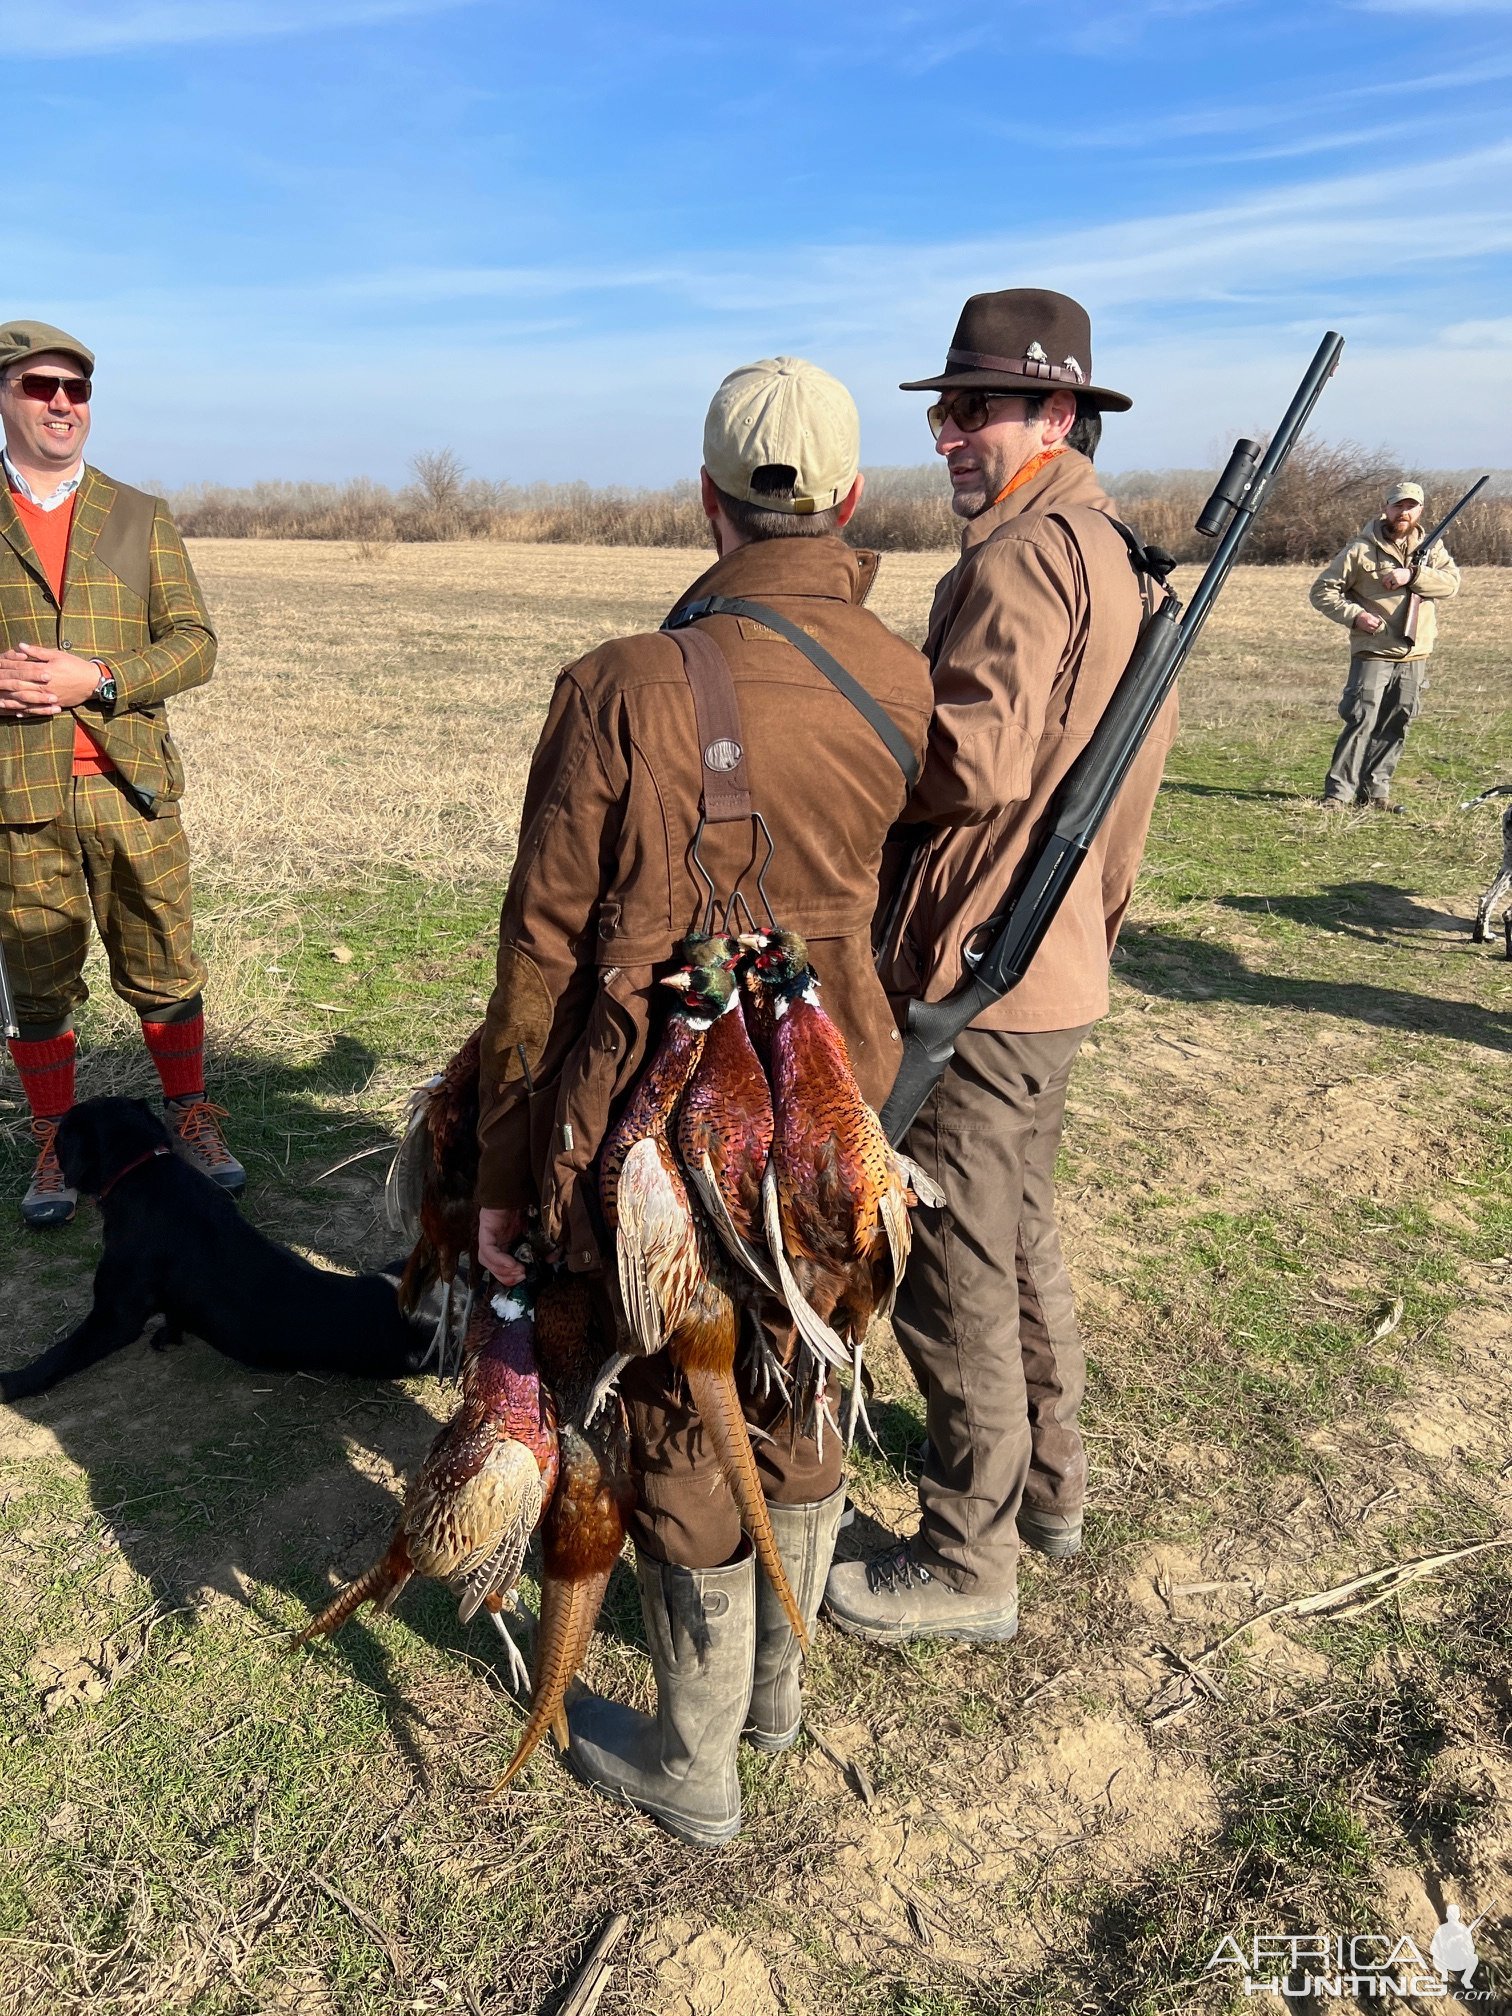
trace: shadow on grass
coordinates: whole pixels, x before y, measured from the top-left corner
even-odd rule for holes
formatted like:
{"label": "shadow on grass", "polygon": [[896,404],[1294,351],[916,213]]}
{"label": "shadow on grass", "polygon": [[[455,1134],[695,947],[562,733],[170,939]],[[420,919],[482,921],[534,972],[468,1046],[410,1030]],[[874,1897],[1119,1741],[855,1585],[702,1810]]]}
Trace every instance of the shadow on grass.
{"label": "shadow on grass", "polygon": [[1228,1000],[1246,1005],[1288,1009],[1354,1020],[1369,1026],[1449,1038],[1495,1050],[1512,1051],[1512,1015],[1458,1000],[1443,999],[1365,982],[1294,978],[1255,970],[1225,948],[1206,941],[1177,937],[1152,926],[1130,926],[1121,938],[1120,976],[1127,984],[1157,998],[1177,1000]]}
{"label": "shadow on grass", "polygon": [[1262,803],[1317,803],[1320,794],[1301,789],[1286,787],[1259,789],[1238,788],[1190,781],[1179,781],[1166,778],[1160,785],[1160,794]]}
{"label": "shadow on grass", "polygon": [[[271,1625],[300,1623],[330,1595],[329,1571],[351,1580],[385,1552],[398,1506],[398,1481],[412,1473],[437,1431],[437,1419],[412,1393],[433,1398],[443,1419],[452,1412],[453,1394],[428,1382],[371,1382],[328,1374],[265,1372],[238,1365],[198,1341],[156,1350],[150,1336],[43,1395],[0,1409],[0,1448],[11,1454],[45,1456],[55,1443],[85,1476],[94,1510],[164,1611],[197,1609],[218,1598],[254,1608]],[[250,1169],[245,1215],[264,1230],[345,1269],[369,1268],[394,1256],[376,1206],[386,1155],[379,1152],[351,1164],[333,1188],[315,1181],[336,1161],[390,1145],[384,1126],[354,1104],[375,1069],[371,1050],[340,1036],[309,1064],[224,1060],[229,1138]],[[100,1245],[96,1209],[82,1200],[74,1225],[42,1237],[6,1223],[0,1249],[10,1280],[5,1362],[23,1364],[82,1315]],[[396,1740],[423,1780],[427,1770],[412,1736],[413,1712],[394,1682],[389,1655],[364,1611],[325,1650],[382,1699]],[[404,1624],[442,1652],[464,1652],[505,1679],[504,1647],[488,1625],[462,1627],[448,1593],[413,1585],[399,1600]],[[91,1075],[115,1080],[138,1060],[95,1052]],[[19,1195],[26,1164],[14,1151],[3,1162],[7,1190]]]}
{"label": "shadow on grass", "polygon": [[1218,899],[1220,907],[1245,914],[1279,916],[1325,933],[1342,934],[1377,942],[1389,935],[1412,937],[1427,933],[1461,932],[1468,942],[1471,920],[1449,911],[1425,906],[1408,890],[1378,881],[1358,880],[1333,885],[1310,895],[1224,895]]}

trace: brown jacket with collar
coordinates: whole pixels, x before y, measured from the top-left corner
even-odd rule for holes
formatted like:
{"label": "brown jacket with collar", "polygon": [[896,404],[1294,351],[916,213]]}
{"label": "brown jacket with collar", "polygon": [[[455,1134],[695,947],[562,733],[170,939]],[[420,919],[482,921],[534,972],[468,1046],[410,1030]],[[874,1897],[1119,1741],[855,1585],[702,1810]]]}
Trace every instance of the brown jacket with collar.
{"label": "brown jacket with collar", "polygon": [[[88,731],[116,767],[141,811],[179,798],[183,784],[182,764],[168,728],[164,699],[211,678],[217,641],[183,544],[164,501],[119,483],[86,465],[74,502],[61,605],[54,595],[6,484],[0,478],[0,651],[24,642],[68,650],[105,664],[117,683],[117,700],[109,713],[93,705],[82,711]],[[74,714],[68,709],[50,719],[0,723],[0,823],[42,823],[64,807],[72,770]]]}
{"label": "brown jacket with collar", "polygon": [[[942,999],[962,980],[962,947],[1010,898],[1026,858],[1043,835],[1056,789],[1085,745],[1129,660],[1143,614],[1142,595],[1108,501],[1087,459],[1072,449],[1055,458],[1028,484],[968,523],[960,560],[937,587],[925,648],[933,669],[935,703],[925,767],[904,819],[934,829],[914,854],[890,848],[879,915],[890,920],[878,967],[894,1001]],[[975,1021],[974,1027],[1029,1032],[1080,1027],[1107,1012],[1109,958],[1128,903],[1177,715],[1174,694],[1163,710],[1023,981]]]}
{"label": "brown jacket with collar", "polygon": [[[598,1264],[600,1235],[587,1171],[641,1065],[660,1007],[655,984],[677,941],[702,918],[704,891],[690,863],[703,782],[691,692],[675,638],[655,632],[609,642],[560,674],[527,785],[515,864],[501,918],[498,972],[483,1035],[480,1200],[484,1206],[539,1205],[545,1231],[580,1269]],[[747,618],[704,619],[730,664],[738,697],[751,793],[775,843],[765,885],[776,920],[807,938],[826,1007],[845,1035],[864,1095],[880,1106],[892,1084],[900,1051],[892,1014],[873,966],[869,941],[883,843],[907,796],[902,770],[868,722],[795,647]],[[865,686],[922,754],[932,698],[925,659],[861,607],[878,560],[828,536],[760,542],[735,549],[689,588],[681,603],[716,594],[761,601],[811,633]],[[726,899],[753,857],[750,826],[733,822],[707,828],[699,852]],[[759,913],[753,873],[741,883]]]}

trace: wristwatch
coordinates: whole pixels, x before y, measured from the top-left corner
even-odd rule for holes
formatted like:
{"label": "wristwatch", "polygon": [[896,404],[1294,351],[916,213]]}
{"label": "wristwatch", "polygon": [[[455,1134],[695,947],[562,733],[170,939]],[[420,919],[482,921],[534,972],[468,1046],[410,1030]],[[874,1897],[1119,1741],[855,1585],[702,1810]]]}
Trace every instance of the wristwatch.
{"label": "wristwatch", "polygon": [[118,691],[115,679],[106,666],[97,662],[100,675],[99,681],[90,697],[91,702],[107,709],[113,709],[117,701]]}

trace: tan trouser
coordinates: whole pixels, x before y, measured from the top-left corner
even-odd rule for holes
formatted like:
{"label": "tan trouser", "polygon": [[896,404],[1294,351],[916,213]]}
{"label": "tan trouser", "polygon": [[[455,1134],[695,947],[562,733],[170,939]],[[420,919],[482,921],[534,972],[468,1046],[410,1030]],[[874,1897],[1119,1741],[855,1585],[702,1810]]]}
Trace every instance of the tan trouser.
{"label": "tan trouser", "polygon": [[1051,1513],[1076,1514],[1082,1507],[1087,1465],[1076,1421],[1084,1389],[1084,1355],[1054,1215],[1053,1175],[1071,1067],[1087,1030],[1083,1028],[1033,1034],[968,1030],[938,1088],[905,1139],[905,1151],[945,1189],[946,1208],[913,1213],[914,1246],[894,1315],[895,1332],[926,1400],[930,1451],[920,1486],[920,1559],[954,1589],[1006,1595],[1014,1589],[1019,1545],[1014,1522],[1021,1502]]}
{"label": "tan trouser", "polygon": [[[731,1562],[740,1547],[742,1531],[735,1500],[723,1478],[707,1433],[665,1351],[628,1367],[620,1384],[629,1412],[638,1501],[629,1526],[638,1549],[656,1559],[690,1569],[716,1568]],[[826,1424],[822,1455],[813,1438],[796,1434],[782,1401],[774,1395],[768,1402],[744,1401],[746,1420],[766,1433],[752,1439],[764,1496],[773,1503],[797,1506],[830,1498],[842,1482],[844,1451],[839,1434]]]}

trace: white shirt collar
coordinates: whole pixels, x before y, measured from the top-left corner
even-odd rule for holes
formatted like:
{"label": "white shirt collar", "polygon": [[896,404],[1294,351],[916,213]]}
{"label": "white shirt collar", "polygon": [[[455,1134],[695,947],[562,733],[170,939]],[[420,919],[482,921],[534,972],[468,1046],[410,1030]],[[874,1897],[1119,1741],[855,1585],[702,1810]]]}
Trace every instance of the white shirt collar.
{"label": "white shirt collar", "polygon": [[82,461],[73,475],[63,480],[48,498],[39,498],[11,460],[7,449],[0,448],[0,464],[12,489],[28,501],[45,512],[54,511],[67,502],[79,488],[84,470]]}

